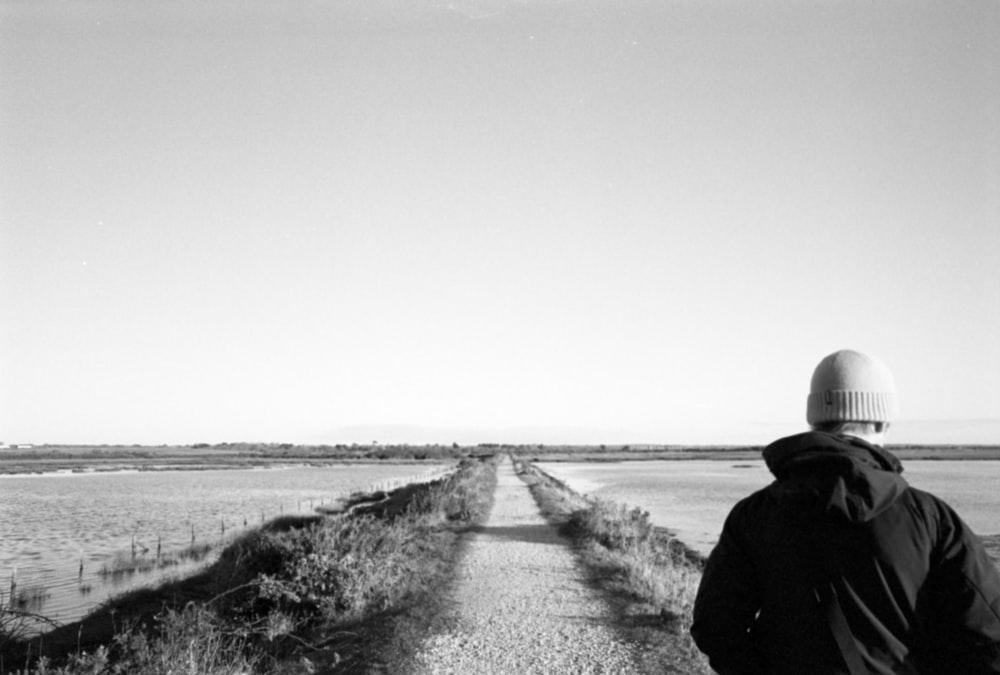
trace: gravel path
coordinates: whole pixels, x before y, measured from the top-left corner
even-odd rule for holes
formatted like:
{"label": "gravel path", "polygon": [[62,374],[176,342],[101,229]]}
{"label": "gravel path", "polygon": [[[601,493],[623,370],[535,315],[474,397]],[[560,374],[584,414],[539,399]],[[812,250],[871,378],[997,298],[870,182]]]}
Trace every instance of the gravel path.
{"label": "gravel path", "polygon": [[495,504],[486,526],[470,543],[455,590],[455,628],[426,640],[411,666],[414,673],[576,675],[586,673],[638,673],[636,648],[620,641],[609,624],[608,608],[585,583],[566,540],[543,519],[526,485],[516,475],[509,459],[499,466]]}

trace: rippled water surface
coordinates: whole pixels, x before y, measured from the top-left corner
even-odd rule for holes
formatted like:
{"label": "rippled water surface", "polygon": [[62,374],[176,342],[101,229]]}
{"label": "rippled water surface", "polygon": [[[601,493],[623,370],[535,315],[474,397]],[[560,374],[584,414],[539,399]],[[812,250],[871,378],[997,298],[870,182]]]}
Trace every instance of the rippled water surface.
{"label": "rippled water surface", "polygon": [[[99,570],[119,559],[131,559],[134,541],[137,554],[154,558],[158,545],[165,555],[196,544],[216,543],[251,526],[284,513],[310,512],[319,505],[386,481],[443,470],[445,466],[371,464],[267,469],[20,475],[0,475],[0,600],[9,603],[11,578],[17,581],[16,595],[32,600],[27,609],[64,623],[76,619],[113,594],[155,581],[166,572],[101,577]],[[190,566],[167,568],[166,573],[175,574],[190,570]]]}
{"label": "rippled water surface", "polygon": [[[563,481],[578,492],[639,507],[649,512],[653,522],[676,532],[681,539],[697,550],[707,554],[716,542],[724,520],[732,506],[740,499],[769,484],[773,478],[762,461],[737,462],[712,460],[656,461],[601,463],[539,463],[539,467]],[[1000,461],[927,461],[913,460],[904,462],[904,475],[912,486],[932,492],[953,506],[975,532],[982,536],[1000,535],[1000,491],[996,487],[1000,481]]]}

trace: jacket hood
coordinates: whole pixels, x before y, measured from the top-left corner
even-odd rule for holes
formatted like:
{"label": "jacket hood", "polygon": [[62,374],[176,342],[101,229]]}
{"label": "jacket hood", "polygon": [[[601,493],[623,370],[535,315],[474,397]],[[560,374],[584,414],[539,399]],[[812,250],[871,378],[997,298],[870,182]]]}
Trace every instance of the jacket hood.
{"label": "jacket hood", "polygon": [[777,480],[767,489],[773,497],[793,508],[803,517],[826,516],[858,523],[870,520],[892,505],[909,486],[902,476],[902,465],[892,453],[855,437],[821,432],[808,432],[777,440],[763,450],[763,457],[769,469]]}

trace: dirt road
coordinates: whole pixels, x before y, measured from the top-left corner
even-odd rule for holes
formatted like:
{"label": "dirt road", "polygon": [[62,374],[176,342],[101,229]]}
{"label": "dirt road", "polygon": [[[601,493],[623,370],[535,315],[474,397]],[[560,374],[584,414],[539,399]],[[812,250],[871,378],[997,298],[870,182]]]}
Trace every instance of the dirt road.
{"label": "dirt road", "polygon": [[425,640],[418,651],[401,670],[417,674],[454,673],[576,675],[587,673],[638,673],[637,647],[621,642],[611,626],[606,605],[584,581],[567,541],[543,519],[526,485],[516,475],[508,459],[499,466],[495,505],[485,527],[470,543],[454,593],[452,628]]}

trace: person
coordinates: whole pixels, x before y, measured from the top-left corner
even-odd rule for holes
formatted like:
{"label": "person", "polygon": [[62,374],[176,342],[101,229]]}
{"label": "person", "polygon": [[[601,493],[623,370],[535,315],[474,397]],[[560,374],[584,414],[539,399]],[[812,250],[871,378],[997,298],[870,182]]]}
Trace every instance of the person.
{"label": "person", "polygon": [[879,359],[854,350],[842,350],[823,358],[814,371],[807,400],[807,419],[812,431],[777,440],[763,450],[763,459],[776,480],[737,503],[727,517],[719,539],[708,559],[696,597],[690,634],[717,673],[724,675],[927,674],[974,675],[1000,672],[1000,575],[977,536],[951,507],[934,495],[907,485],[900,460],[882,446],[897,410],[895,385],[889,370]]}

